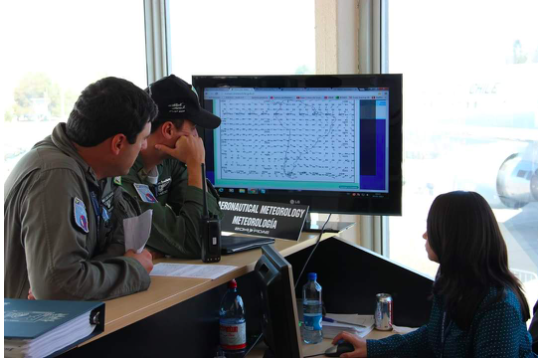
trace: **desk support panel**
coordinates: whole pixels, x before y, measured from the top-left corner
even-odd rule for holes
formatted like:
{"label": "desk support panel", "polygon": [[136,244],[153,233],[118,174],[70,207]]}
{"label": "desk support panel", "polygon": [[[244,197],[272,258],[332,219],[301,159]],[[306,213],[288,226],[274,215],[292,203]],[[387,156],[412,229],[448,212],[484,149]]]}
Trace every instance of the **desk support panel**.
{"label": "desk support panel", "polygon": [[[433,281],[426,277],[411,271],[387,259],[372,253],[362,248],[350,244],[336,238],[332,238],[320,243],[308,265],[305,272],[318,272],[318,280],[323,289],[323,298],[326,310],[332,313],[345,313],[374,314],[375,308],[375,294],[383,292],[392,294],[394,303],[394,324],[401,326],[417,327],[427,323],[432,305],[430,298]],[[287,257],[293,268],[295,281],[312,248],[308,248]],[[306,274],[297,287],[296,297],[302,297],[301,289],[306,281]]]}

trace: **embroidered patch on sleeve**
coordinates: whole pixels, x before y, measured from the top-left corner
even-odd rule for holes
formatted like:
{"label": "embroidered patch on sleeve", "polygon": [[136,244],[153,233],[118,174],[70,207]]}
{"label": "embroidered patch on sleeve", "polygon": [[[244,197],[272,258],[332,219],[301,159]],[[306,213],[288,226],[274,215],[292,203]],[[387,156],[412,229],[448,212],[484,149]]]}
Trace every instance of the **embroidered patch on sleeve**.
{"label": "embroidered patch on sleeve", "polygon": [[73,210],[75,222],[78,227],[83,231],[86,233],[89,233],[89,226],[87,213],[85,205],[83,201],[76,197],[74,197],[73,202],[73,204],[74,210]]}

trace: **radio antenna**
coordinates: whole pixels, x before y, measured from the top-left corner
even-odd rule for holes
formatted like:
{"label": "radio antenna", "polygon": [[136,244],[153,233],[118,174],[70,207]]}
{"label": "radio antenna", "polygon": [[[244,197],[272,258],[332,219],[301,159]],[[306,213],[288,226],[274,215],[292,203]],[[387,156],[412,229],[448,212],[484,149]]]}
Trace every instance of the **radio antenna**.
{"label": "radio antenna", "polygon": [[202,181],[203,191],[203,215],[207,218],[209,218],[209,213],[207,203],[207,198],[206,189],[207,191],[206,182],[206,174],[205,163],[202,163],[201,166]]}

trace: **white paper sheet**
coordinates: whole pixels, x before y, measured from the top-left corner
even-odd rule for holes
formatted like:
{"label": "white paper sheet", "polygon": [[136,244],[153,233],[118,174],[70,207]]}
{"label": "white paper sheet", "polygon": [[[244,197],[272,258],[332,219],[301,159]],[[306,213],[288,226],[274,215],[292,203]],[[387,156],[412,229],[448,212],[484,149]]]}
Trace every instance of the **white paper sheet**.
{"label": "white paper sheet", "polygon": [[132,250],[139,254],[141,253],[145,246],[149,237],[151,229],[152,217],[152,210],[150,209],[143,213],[139,216],[135,217],[127,218],[123,220],[125,244],[125,251]]}
{"label": "white paper sheet", "polygon": [[164,276],[179,277],[215,279],[237,268],[236,266],[220,265],[195,265],[187,264],[165,263],[159,263],[153,267],[153,269],[150,274],[152,276]]}
{"label": "white paper sheet", "polygon": [[[375,322],[373,315],[344,314],[339,314],[327,313],[326,316],[337,321],[343,321],[346,323],[338,322],[333,323],[331,322],[322,321],[323,333],[323,337],[333,339],[339,332],[346,331],[352,333],[362,338],[372,331]],[[357,325],[352,325],[351,323],[359,324]]]}
{"label": "white paper sheet", "polygon": [[354,324],[365,327],[373,327],[375,323],[374,315],[345,314],[326,313],[326,317],[331,318],[342,324]]}

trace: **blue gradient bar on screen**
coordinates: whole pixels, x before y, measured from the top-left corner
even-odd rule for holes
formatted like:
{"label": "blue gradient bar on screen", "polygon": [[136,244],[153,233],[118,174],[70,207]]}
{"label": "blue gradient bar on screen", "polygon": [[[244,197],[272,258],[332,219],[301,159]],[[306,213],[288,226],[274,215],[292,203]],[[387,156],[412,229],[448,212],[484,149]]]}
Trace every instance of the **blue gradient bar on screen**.
{"label": "blue gradient bar on screen", "polygon": [[376,153],[375,158],[376,158],[375,165],[375,175],[360,175],[361,190],[386,190],[386,180],[385,176],[386,162],[386,120],[375,120],[376,125],[375,138],[375,149]]}
{"label": "blue gradient bar on screen", "polygon": [[386,100],[379,100],[377,101],[361,101],[361,105],[360,150],[361,165],[360,166],[361,173],[360,180],[362,190],[378,190],[382,191],[387,190],[386,185],[386,162],[387,158],[386,153],[386,130],[387,122],[386,118],[387,114]]}

